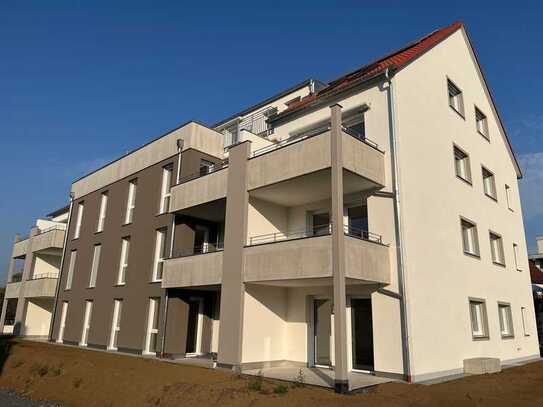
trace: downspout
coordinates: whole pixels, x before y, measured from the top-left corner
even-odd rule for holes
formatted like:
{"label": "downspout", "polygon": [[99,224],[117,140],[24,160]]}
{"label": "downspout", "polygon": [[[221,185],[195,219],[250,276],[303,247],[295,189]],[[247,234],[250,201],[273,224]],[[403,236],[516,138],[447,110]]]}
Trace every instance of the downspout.
{"label": "downspout", "polygon": [[182,139],[178,139],[177,141],[178,161],[177,166],[176,181],[176,185],[179,184],[180,180],[181,162],[181,154],[184,144],[184,140]]}
{"label": "downspout", "polygon": [[395,226],[396,249],[397,253],[398,284],[400,309],[402,348],[404,375],[408,383],[412,381],[411,374],[410,354],[409,337],[407,315],[407,308],[405,294],[406,290],[405,285],[404,264],[404,250],[401,219],[402,221],[400,200],[399,167],[396,127],[396,117],[394,91],[392,76],[388,67],[385,72],[385,76],[388,83],[388,96],[389,118],[391,149],[393,184],[393,195]]}
{"label": "downspout", "polygon": [[55,293],[55,297],[49,330],[48,341],[52,343],[53,330],[58,302],[63,270],[68,237],[73,205],[74,193],[70,191],[70,203],[67,222],[64,240],[63,244],[63,248],[60,267]]}

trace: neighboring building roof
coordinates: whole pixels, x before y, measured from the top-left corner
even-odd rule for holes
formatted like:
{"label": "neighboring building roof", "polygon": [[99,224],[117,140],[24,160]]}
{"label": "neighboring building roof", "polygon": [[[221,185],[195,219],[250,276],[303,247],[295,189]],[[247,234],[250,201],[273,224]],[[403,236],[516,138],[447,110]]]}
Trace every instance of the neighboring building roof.
{"label": "neighboring building roof", "polygon": [[543,284],[543,271],[538,268],[533,260],[529,260],[529,264],[530,274],[532,284]]}
{"label": "neighboring building roof", "polygon": [[46,215],[46,217],[50,217],[51,218],[56,217],[69,211],[70,205],[66,205],[66,206],[56,210]]}
{"label": "neighboring building roof", "polygon": [[403,48],[385,56],[375,61],[330,82],[327,87],[316,93],[308,96],[293,104],[273,118],[282,116],[299,109],[307,105],[313,101],[340,90],[353,83],[374,76],[379,73],[383,72],[388,68],[400,69],[443,40],[464,25],[460,22],[455,22],[449,26],[435,31],[419,40],[412,43]]}

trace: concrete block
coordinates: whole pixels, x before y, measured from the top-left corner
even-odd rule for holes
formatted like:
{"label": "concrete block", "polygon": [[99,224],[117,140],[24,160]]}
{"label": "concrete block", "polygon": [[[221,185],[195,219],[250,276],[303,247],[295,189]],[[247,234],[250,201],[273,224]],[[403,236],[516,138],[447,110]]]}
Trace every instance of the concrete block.
{"label": "concrete block", "polygon": [[464,367],[464,374],[479,374],[496,373],[501,371],[501,363],[499,358],[481,357],[476,358],[464,359],[463,363]]}

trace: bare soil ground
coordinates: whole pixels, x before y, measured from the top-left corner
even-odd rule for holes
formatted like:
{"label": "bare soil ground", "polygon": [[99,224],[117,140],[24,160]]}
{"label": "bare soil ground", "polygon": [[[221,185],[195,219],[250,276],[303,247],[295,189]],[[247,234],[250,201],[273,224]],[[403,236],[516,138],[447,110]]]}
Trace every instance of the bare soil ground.
{"label": "bare soil ground", "polygon": [[0,338],[0,388],[14,390],[26,398],[40,400],[56,400],[67,406],[205,406],[321,406],[424,407],[428,406],[451,407],[480,407],[543,406],[543,361],[509,369],[497,374],[470,377],[431,386],[394,383],[381,385],[366,394],[339,395],[329,390],[306,386],[302,387],[284,386],[278,389],[287,393],[277,394],[277,383],[264,380],[260,390],[255,389],[254,378],[241,377],[225,371],[162,362],[155,360],[34,342]]}

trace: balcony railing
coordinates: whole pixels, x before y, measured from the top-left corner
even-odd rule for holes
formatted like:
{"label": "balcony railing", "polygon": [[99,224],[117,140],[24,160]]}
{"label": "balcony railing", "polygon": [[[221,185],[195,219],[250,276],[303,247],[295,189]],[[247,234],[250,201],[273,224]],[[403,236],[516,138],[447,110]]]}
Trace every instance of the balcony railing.
{"label": "balcony railing", "polygon": [[197,172],[180,177],[178,183],[175,185],[179,185],[186,182],[203,177],[204,176],[209,175],[216,172],[228,167],[228,159],[223,160],[223,161],[208,167],[203,167]]}
{"label": "balcony railing", "polygon": [[377,243],[382,244],[382,236],[378,234],[373,233],[363,229],[354,227],[349,225],[344,225],[344,231],[345,235],[363,240],[371,241]]}
{"label": "balcony railing", "polygon": [[240,131],[246,130],[256,135],[265,136],[269,135],[269,128],[267,120],[270,116],[277,112],[277,107],[266,107],[240,120],[221,130],[221,132],[225,137],[225,148],[240,141],[239,138]]}
{"label": "balcony railing", "polygon": [[61,231],[66,231],[66,225],[55,225],[43,229],[39,229],[38,233],[36,234],[38,235],[46,233],[50,231],[58,230]]}
{"label": "balcony railing", "polygon": [[188,248],[184,248],[176,250],[174,249],[171,259],[175,258],[186,257],[203,254],[218,252],[224,250],[224,242],[218,242],[216,243],[204,243],[204,244]]}
{"label": "balcony railing", "polygon": [[57,279],[58,277],[58,273],[40,273],[32,276],[31,280],[48,279]]}

